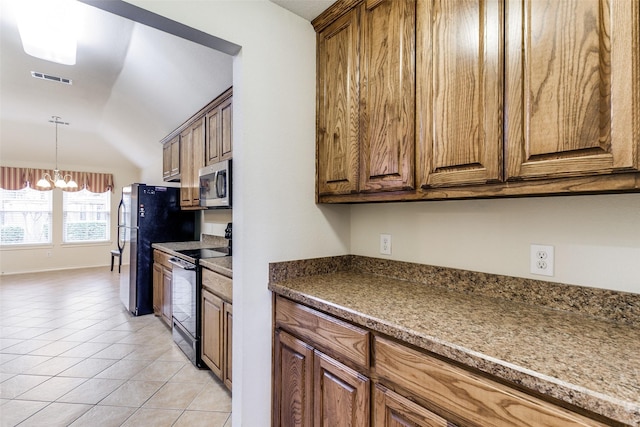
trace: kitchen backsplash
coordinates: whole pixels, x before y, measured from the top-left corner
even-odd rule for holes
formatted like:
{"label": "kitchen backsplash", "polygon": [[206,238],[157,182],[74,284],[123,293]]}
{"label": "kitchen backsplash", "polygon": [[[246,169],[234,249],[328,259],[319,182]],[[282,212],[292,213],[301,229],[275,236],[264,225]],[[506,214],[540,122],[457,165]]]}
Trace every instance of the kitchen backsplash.
{"label": "kitchen backsplash", "polygon": [[205,234],[203,233],[201,236],[201,241],[204,243],[213,247],[226,247],[228,244],[228,240],[221,236]]}
{"label": "kitchen backsplash", "polygon": [[225,234],[225,229],[228,223],[233,221],[231,209],[210,209],[202,211],[202,218],[201,231],[203,235],[224,236]]}

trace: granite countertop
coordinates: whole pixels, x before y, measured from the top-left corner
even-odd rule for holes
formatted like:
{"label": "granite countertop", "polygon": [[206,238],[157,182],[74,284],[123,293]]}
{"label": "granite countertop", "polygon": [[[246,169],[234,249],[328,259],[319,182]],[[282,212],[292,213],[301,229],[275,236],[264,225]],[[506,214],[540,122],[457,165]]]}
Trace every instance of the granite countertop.
{"label": "granite countertop", "polygon": [[[200,241],[188,241],[186,242],[173,242],[153,243],[152,248],[161,250],[174,256],[182,256],[176,251],[195,249],[205,249],[213,247],[217,247],[210,242]],[[214,271],[227,277],[232,278],[232,256],[228,256],[224,257],[203,259],[199,260],[199,265]],[[221,243],[218,246],[223,246]]]}
{"label": "granite countertop", "polygon": [[232,255],[227,257],[201,259],[199,264],[203,267],[216,272],[226,277],[233,278],[232,263]]}
{"label": "granite countertop", "polygon": [[[636,311],[627,314],[623,322],[590,315],[588,308],[571,311],[488,295],[482,292],[457,289],[453,283],[437,283],[456,277],[462,282],[466,280],[464,271],[438,268],[436,273],[431,271],[428,282],[409,281],[381,275],[372,258],[353,257],[345,262],[343,258],[321,259],[324,267],[318,268],[315,260],[271,264],[269,289],[276,293],[440,355],[516,384],[626,424],[640,427],[640,324],[634,316]],[[640,307],[640,295],[624,295],[625,301],[636,309]],[[409,263],[398,263],[397,267],[405,271],[421,268]],[[584,295],[588,290],[570,288],[567,293],[578,292]],[[493,281],[513,279],[494,276]],[[551,290],[561,290],[562,286],[554,285]],[[394,263],[387,261],[386,267],[393,268]],[[336,267],[327,267],[335,261]]]}

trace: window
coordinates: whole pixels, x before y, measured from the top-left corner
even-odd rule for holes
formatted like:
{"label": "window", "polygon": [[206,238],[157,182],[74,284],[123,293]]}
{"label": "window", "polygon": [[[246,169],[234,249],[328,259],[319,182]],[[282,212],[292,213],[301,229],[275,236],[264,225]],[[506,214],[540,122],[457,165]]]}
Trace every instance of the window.
{"label": "window", "polygon": [[0,189],[0,245],[4,246],[15,245],[40,244],[52,244],[52,191],[39,191],[28,188],[17,190],[8,190]]}
{"label": "window", "polygon": [[111,192],[107,191],[103,193],[92,193],[85,189],[75,192],[63,192],[63,243],[90,242],[95,242],[108,241],[110,238],[110,208],[111,204],[110,197]]}

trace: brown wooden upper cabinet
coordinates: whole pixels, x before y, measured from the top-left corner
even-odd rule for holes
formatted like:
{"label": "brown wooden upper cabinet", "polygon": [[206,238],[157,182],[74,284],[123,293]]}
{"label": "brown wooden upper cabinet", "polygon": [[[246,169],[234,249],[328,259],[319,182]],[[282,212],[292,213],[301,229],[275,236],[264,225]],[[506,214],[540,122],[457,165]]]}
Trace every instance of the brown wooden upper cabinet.
{"label": "brown wooden upper cabinet", "polygon": [[180,168],[181,172],[181,198],[180,202],[181,208],[198,208],[200,205],[199,199],[200,193],[198,172],[204,165],[205,118],[203,117],[193,123],[180,134],[181,146],[181,164]]}
{"label": "brown wooden upper cabinet", "polygon": [[232,158],[232,89],[229,89],[216,99],[216,105],[206,114],[207,128],[207,133],[205,151],[205,161],[207,165]]}
{"label": "brown wooden upper cabinet", "polygon": [[637,171],[639,166],[639,89],[640,3],[636,0],[576,0],[508,1],[506,45],[506,78],[507,154],[506,180],[589,175],[624,171]]}
{"label": "brown wooden upper cabinet", "polygon": [[334,22],[318,34],[317,47],[318,60],[317,65],[318,90],[317,95],[317,160],[318,194],[346,194],[358,192],[359,146],[359,90],[360,86],[358,81],[359,67],[358,51],[359,47],[359,9],[354,9]]}
{"label": "brown wooden upper cabinet", "polygon": [[180,203],[182,209],[200,209],[199,169],[209,164],[232,158],[232,88],[229,88],[161,141],[163,145],[163,180],[168,181],[179,181],[181,189],[181,199]]}
{"label": "brown wooden upper cabinet", "polygon": [[178,134],[175,137],[163,144],[163,181],[174,181],[180,179],[180,138]]}
{"label": "brown wooden upper cabinet", "polygon": [[317,32],[317,201],[322,202],[357,202],[607,192],[640,191],[640,19],[640,3],[636,0],[483,0],[452,1],[438,0],[340,0],[312,22]]}
{"label": "brown wooden upper cabinet", "polygon": [[419,131],[416,141],[417,153],[417,179],[421,188],[440,187],[497,182],[502,179],[502,66],[503,2],[496,0],[474,0],[470,1],[419,1],[417,16],[417,127]]}
{"label": "brown wooden upper cabinet", "polygon": [[318,37],[318,131],[318,194],[343,194],[414,189],[415,61],[415,1],[367,0],[319,32]]}

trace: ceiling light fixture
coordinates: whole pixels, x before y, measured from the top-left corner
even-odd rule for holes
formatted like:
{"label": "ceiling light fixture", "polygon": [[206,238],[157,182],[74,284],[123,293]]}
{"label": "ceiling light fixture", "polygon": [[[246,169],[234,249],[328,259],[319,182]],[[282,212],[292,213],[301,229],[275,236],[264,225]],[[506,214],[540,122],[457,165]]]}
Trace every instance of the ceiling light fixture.
{"label": "ceiling light fixture", "polygon": [[73,0],[20,0],[16,5],[16,17],[24,51],[31,56],[66,65],[74,65],[76,61],[76,54],[79,23],[79,12],[77,2]]}
{"label": "ceiling light fixture", "polygon": [[70,175],[65,175],[63,176],[58,168],[58,124],[69,125],[69,123],[61,121],[59,116],[52,116],[52,120],[48,122],[55,123],[55,140],[56,144],[55,159],[55,166],[53,178],[46,172],[41,179],[37,182],[36,186],[44,189],[51,188],[52,184],[57,188],[77,188],[78,184],[74,181]]}

